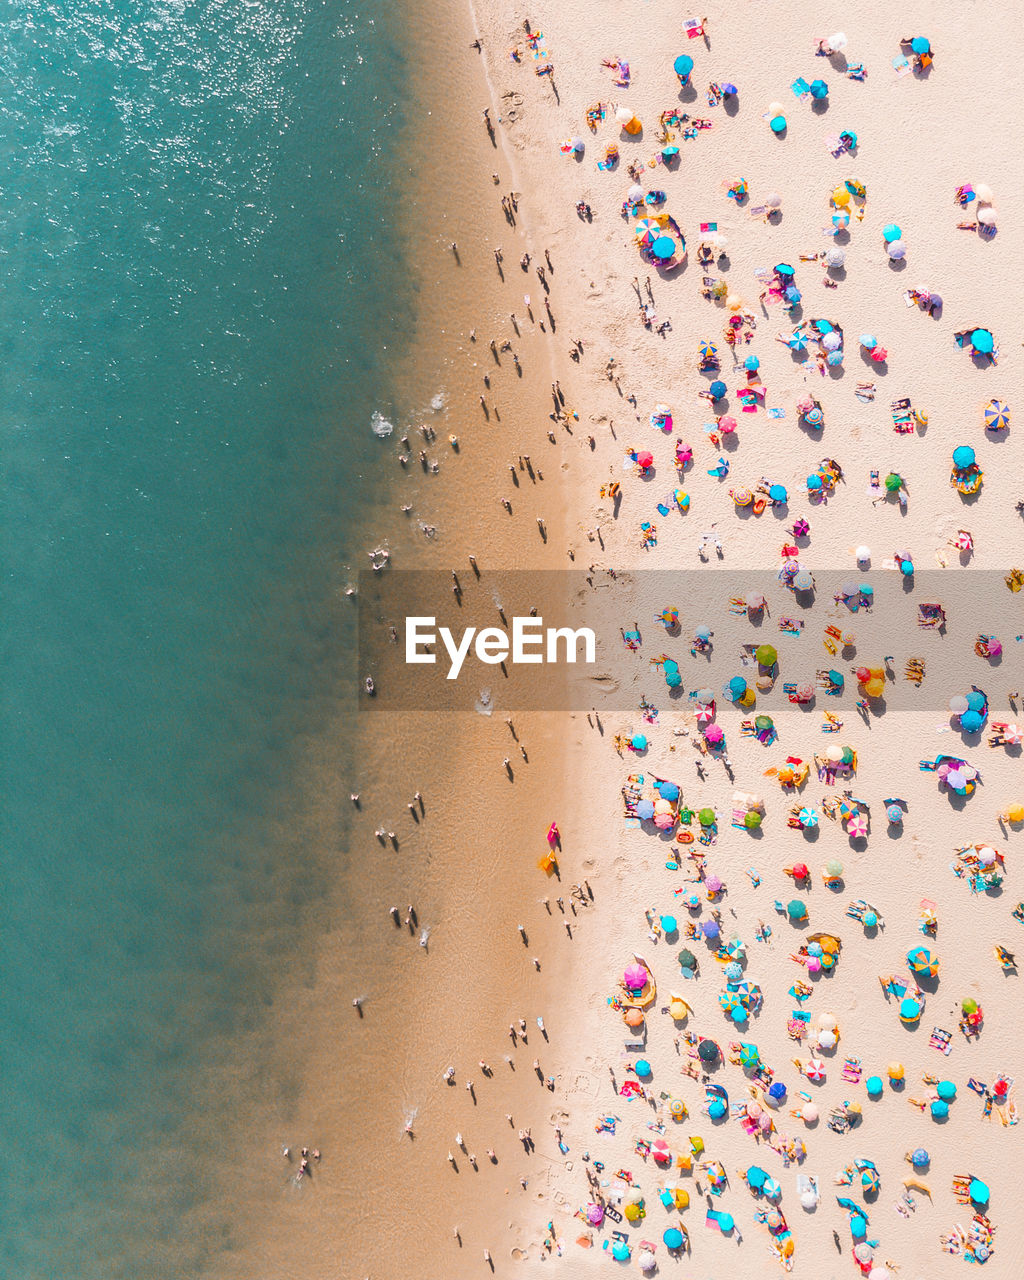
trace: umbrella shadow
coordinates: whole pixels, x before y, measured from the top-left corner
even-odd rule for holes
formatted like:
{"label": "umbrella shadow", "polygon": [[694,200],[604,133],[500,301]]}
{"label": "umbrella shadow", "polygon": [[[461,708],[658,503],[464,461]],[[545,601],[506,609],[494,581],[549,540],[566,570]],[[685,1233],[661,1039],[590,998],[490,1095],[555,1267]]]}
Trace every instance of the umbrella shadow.
{"label": "umbrella shadow", "polygon": [[820,834],[820,827],[816,825],[812,827],[806,827],[802,828],[803,837],[806,843],[812,843],[818,841]]}

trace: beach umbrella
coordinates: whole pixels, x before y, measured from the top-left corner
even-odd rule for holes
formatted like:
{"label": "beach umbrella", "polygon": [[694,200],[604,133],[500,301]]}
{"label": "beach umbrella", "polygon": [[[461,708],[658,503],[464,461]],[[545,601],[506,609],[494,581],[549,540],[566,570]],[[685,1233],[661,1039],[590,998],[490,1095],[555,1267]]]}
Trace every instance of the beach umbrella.
{"label": "beach umbrella", "polygon": [[[771,644],[760,644],[755,651],[755,656],[758,663],[762,666],[769,667],[773,667],[777,660],[777,651]],[[758,717],[758,719],[768,719],[768,725],[758,725],[759,728],[770,728],[772,723],[769,717]]]}
{"label": "beach umbrella", "polygon": [[786,130],[787,126],[786,118],[780,114],[772,117],[770,121],[770,127],[773,133],[780,134]]}
{"label": "beach umbrella", "polygon": [[661,236],[653,242],[652,251],[654,256],[660,260],[666,260],[672,257],[676,251],[676,246],[674,241],[671,237],[665,236]]}
{"label": "beach umbrella", "polygon": [[865,1238],[867,1229],[867,1220],[861,1212],[851,1214],[850,1225],[851,1237],[855,1240],[862,1240]]}
{"label": "beach umbrella", "polygon": [[746,813],[744,817],[744,825],[747,830],[756,830],[762,825],[762,816],[758,811],[751,810]]}
{"label": "beach umbrella", "polygon": [[630,1256],[630,1251],[628,1245],[621,1240],[615,1240],[612,1246],[612,1255],[615,1260],[620,1261],[628,1260]]}
{"label": "beach umbrella", "polygon": [[709,920],[702,923],[701,928],[706,939],[712,940],[718,937],[720,932],[720,927],[716,921]]}
{"label": "beach umbrella", "polygon": [[807,918],[807,910],[806,905],[802,900],[794,899],[787,904],[787,914],[791,921],[801,921]]}
{"label": "beach umbrella", "polygon": [[899,1013],[900,1019],[907,1024],[918,1021],[922,1012],[922,1005],[915,997],[907,996],[901,1001]]}
{"label": "beach umbrella", "polygon": [[721,744],[724,740],[724,732],[720,726],[716,724],[708,724],[704,731],[705,740],[712,745],[716,745]]}
{"label": "beach umbrella", "polygon": [[648,978],[648,973],[644,966],[635,963],[626,967],[623,976],[623,982],[626,987],[631,990],[640,990],[647,984]]}
{"label": "beach umbrella", "polygon": [[674,672],[669,671],[666,675],[666,685],[671,688],[682,686],[682,676],[678,671]]}
{"label": "beach umbrella", "polygon": [[631,739],[631,744],[634,750],[641,751],[646,749],[647,745],[647,740],[645,735],[641,734],[634,734]]}
{"label": "beach umbrella", "polygon": [[859,339],[860,344],[868,350],[873,350],[878,344],[877,339],[872,334],[862,334]]}
{"label": "beach umbrella", "polygon": [[713,1098],[709,1105],[708,1114],[713,1119],[720,1119],[728,1112],[727,1104],[720,1098]]}
{"label": "beach umbrella", "polygon": [[675,60],[673,66],[674,72],[681,77],[687,77],[692,73],[694,65],[694,61],[692,57],[688,55],[679,55]]}
{"label": "beach umbrella", "polygon": [[740,1051],[740,1065],[745,1068],[754,1068],[758,1066],[760,1061],[759,1052],[757,1046],[746,1044],[741,1044]]}
{"label": "beach umbrella", "polygon": [[681,1231],[675,1227],[669,1227],[663,1234],[663,1241],[667,1248],[671,1250],[677,1250],[681,1248],[683,1244],[683,1236]]}
{"label": "beach umbrella", "polygon": [[822,410],[815,405],[804,414],[804,419],[807,424],[813,427],[823,426],[824,418]]}
{"label": "beach umbrella", "polygon": [[880,1185],[880,1179],[877,1170],[872,1168],[867,1168],[862,1171],[861,1178],[861,1184],[865,1194],[873,1194],[878,1192]]}
{"label": "beach umbrella", "polygon": [[826,1064],[820,1059],[812,1058],[808,1062],[804,1070],[805,1076],[809,1079],[816,1082],[824,1081],[826,1077]]}
{"label": "beach umbrella", "polygon": [[654,461],[653,454],[648,451],[642,451],[637,454],[636,461],[638,466],[645,470],[653,466]]}
{"label": "beach umbrella", "polygon": [[639,1008],[632,1007],[627,1009],[624,1015],[624,1020],[627,1026],[634,1028],[640,1027],[644,1024],[645,1018],[643,1013]]}
{"label": "beach umbrella", "polygon": [[636,815],[642,821],[648,821],[654,818],[654,803],[646,798],[638,802],[636,806]]}
{"label": "beach umbrella", "polygon": [[733,676],[729,681],[727,686],[729,693],[732,697],[737,699],[743,696],[748,687],[746,679],[740,676]]}
{"label": "beach umbrella", "polygon": [[826,364],[832,367],[838,367],[843,363],[844,355],[842,350],[834,350],[829,352],[826,358]]}
{"label": "beach umbrella", "polygon": [[973,465],[976,457],[975,450],[971,447],[967,445],[962,445],[955,448],[952,455],[954,467],[958,469],[964,469]]}
{"label": "beach umbrella", "polygon": [[868,821],[863,815],[858,814],[849,820],[847,827],[847,833],[850,838],[863,838],[867,835],[868,829]]}
{"label": "beach umbrella", "polygon": [[652,1069],[650,1063],[645,1059],[639,1059],[635,1064],[634,1069],[637,1076],[642,1079],[646,1079],[650,1077],[652,1073]]}
{"label": "beach umbrella", "polygon": [[825,251],[825,261],[829,267],[838,269],[844,265],[846,255],[844,250],[837,246],[833,246]]}
{"label": "beach umbrella", "polygon": [[712,1064],[717,1061],[720,1054],[719,1046],[713,1041],[705,1038],[701,1040],[698,1045],[698,1055],[701,1061],[708,1065]]}
{"label": "beach umbrella", "polygon": [[634,225],[634,232],[636,240],[645,246],[652,243],[660,234],[660,227],[656,220],[651,218],[642,218]]}
{"label": "beach umbrella", "polygon": [[903,483],[902,477],[897,473],[888,473],[884,481],[884,486],[887,492],[896,492],[902,487]]}
{"label": "beach umbrella", "polygon": [[787,263],[779,263],[775,265],[774,270],[777,274],[783,277],[793,277],[795,273],[794,267]]}
{"label": "beach umbrella", "polygon": [[886,243],[889,243],[900,240],[902,236],[901,228],[897,224],[889,223],[883,229],[883,237]]}
{"label": "beach umbrella", "polygon": [[590,1203],[587,1207],[587,1221],[592,1225],[598,1226],[602,1223],[604,1216],[604,1211],[603,1207],[595,1203]]}
{"label": "beach umbrella", "polygon": [[973,331],[970,336],[970,342],[975,351],[984,354],[989,354],[993,351],[994,345],[994,339],[990,330],[979,328]]}
{"label": "beach umbrella", "polygon": [[984,409],[984,424],[986,429],[995,430],[1004,428],[1009,425],[1011,418],[1010,410],[1003,402],[993,399]]}
{"label": "beach umbrella", "polygon": [[834,351],[839,349],[842,344],[842,339],[839,333],[834,330],[830,331],[822,335],[821,342],[822,347],[827,351]]}
{"label": "beach umbrella", "polygon": [[919,56],[930,52],[930,43],[928,39],[923,37],[916,37],[911,40],[911,48],[913,53]]}
{"label": "beach umbrella", "polygon": [[911,1154],[910,1160],[913,1167],[917,1169],[927,1166],[930,1161],[930,1156],[927,1150],[920,1148],[916,1148]]}
{"label": "beach umbrella", "polygon": [[740,958],[744,956],[746,951],[745,944],[738,938],[733,937],[726,945],[725,952],[732,958]]}
{"label": "beach umbrella", "polygon": [[903,820],[903,812],[901,806],[894,804],[887,807],[886,814],[889,822],[895,824],[900,824]]}
{"label": "beach umbrella", "polygon": [[760,1191],[764,1186],[769,1176],[765,1170],[760,1167],[755,1165],[750,1167],[746,1170],[745,1179],[750,1189],[754,1191]]}
{"label": "beach umbrella", "polygon": [[657,1265],[657,1260],[655,1254],[649,1250],[645,1250],[639,1254],[637,1260],[639,1268],[642,1272],[646,1272],[654,1270]]}
{"label": "beach umbrella", "polygon": [[980,731],[984,723],[984,718],[982,714],[970,708],[960,716],[960,725],[964,732],[969,733],[975,733]]}
{"label": "beach umbrella", "polygon": [[906,248],[902,240],[894,240],[887,245],[887,252],[890,259],[894,261],[899,261],[904,259],[906,255]]}
{"label": "beach umbrella", "polygon": [[987,705],[985,696],[979,689],[973,689],[965,695],[969,709],[981,712],[985,710]]}
{"label": "beach umbrella", "polygon": [[796,590],[801,591],[808,591],[813,589],[814,583],[813,575],[809,571],[804,569],[797,572],[793,579],[793,585]]}
{"label": "beach umbrella", "polygon": [[673,782],[667,781],[663,781],[657,784],[662,798],[669,801],[674,801],[678,799],[680,794],[678,785]]}
{"label": "beach umbrella", "polygon": [[724,381],[716,379],[712,381],[709,387],[709,392],[715,400],[721,400],[727,393],[727,387]]}
{"label": "beach umbrella", "polygon": [[660,916],[660,921],[662,929],[666,935],[671,934],[676,932],[678,927],[676,918],[670,915]]}
{"label": "beach umbrella", "polygon": [[784,486],[777,484],[773,484],[769,486],[769,497],[773,503],[785,504],[788,499],[787,491]]}
{"label": "beach umbrella", "polygon": [[693,952],[687,949],[683,949],[678,954],[677,958],[681,967],[685,969],[695,969],[697,962],[696,957]]}
{"label": "beach umbrella", "polygon": [[949,1111],[949,1107],[947,1103],[941,1099],[937,1099],[932,1102],[930,1106],[930,1112],[933,1118],[938,1120],[948,1118]]}
{"label": "beach umbrella", "polygon": [[818,825],[819,820],[816,811],[812,808],[804,806],[799,812],[798,819],[801,826],[807,828],[812,828]]}
{"label": "beach umbrella", "polygon": [[[643,201],[645,196],[644,188],[639,184],[634,184],[629,189],[627,193],[627,200],[631,203],[637,203]],[[654,220],[648,219],[644,220],[653,222],[656,227],[658,224]]]}
{"label": "beach umbrella", "polygon": [[802,332],[797,329],[787,340],[788,346],[793,350],[801,351],[805,350],[808,344],[808,337]]}
{"label": "beach umbrella", "polygon": [[982,1180],[973,1177],[968,1188],[970,1200],[975,1204],[983,1208],[988,1205],[990,1198],[990,1189]]}
{"label": "beach umbrella", "polygon": [[883,1082],[880,1076],[874,1075],[869,1077],[865,1082],[865,1086],[868,1093],[869,1097],[876,1098],[882,1095],[883,1089]]}
{"label": "beach umbrella", "polygon": [[957,1092],[956,1085],[950,1081],[940,1081],[936,1086],[936,1092],[941,1100],[945,1102],[949,1102],[955,1099]]}
{"label": "beach umbrella", "polygon": [[826,82],[820,79],[815,79],[810,86],[810,93],[812,98],[816,100],[822,100],[827,98],[829,90]]}
{"label": "beach umbrella", "polygon": [[911,972],[917,975],[932,977],[938,973],[939,965],[938,959],[932,956],[929,950],[923,947],[916,947],[907,953],[907,962]]}

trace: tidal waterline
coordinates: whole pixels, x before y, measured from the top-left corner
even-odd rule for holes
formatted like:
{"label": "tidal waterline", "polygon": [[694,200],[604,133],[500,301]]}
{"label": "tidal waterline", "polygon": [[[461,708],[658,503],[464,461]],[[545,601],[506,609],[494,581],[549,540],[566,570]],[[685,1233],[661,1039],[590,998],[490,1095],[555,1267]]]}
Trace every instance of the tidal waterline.
{"label": "tidal waterline", "polygon": [[276,1086],[259,1070],[265,1013],[282,972],[301,961],[304,912],[326,889],[321,830],[310,829],[305,750],[354,702],[353,621],[342,591],[364,559],[367,518],[383,475],[381,444],[369,427],[374,411],[388,414],[388,364],[410,321],[403,265],[390,238],[394,194],[388,185],[401,121],[403,58],[380,1],[99,8],[76,0],[59,8],[24,3],[0,31],[0,343],[0,415],[4,438],[3,759],[3,994],[6,1195],[0,1201],[3,1271],[25,1277],[198,1275],[232,1227],[208,1209],[230,1172],[238,1118]]}

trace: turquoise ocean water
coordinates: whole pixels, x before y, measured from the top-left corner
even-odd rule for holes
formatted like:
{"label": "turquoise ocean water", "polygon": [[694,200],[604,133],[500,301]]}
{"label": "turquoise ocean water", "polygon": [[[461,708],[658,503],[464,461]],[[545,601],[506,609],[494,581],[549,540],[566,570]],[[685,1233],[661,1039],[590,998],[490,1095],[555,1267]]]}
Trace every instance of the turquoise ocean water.
{"label": "turquoise ocean water", "polygon": [[5,1191],[0,1197],[0,1275],[29,1279],[198,1276],[209,1263],[209,1241],[184,1238],[189,1212],[218,1193],[207,1153],[232,1148],[223,1117],[239,1114],[252,1082],[231,1069],[240,1047],[260,1044],[261,1017],[279,976],[300,954],[302,911],[325,889],[322,859],[304,826],[305,745],[330,729],[346,679],[345,560],[365,561],[355,534],[380,467],[370,414],[388,408],[385,340],[396,346],[406,308],[401,262],[385,246],[393,197],[387,182],[401,111],[402,51],[385,28],[386,0],[105,4],[25,0],[8,10],[0,35],[0,421],[3,441],[2,758],[2,1034]]}

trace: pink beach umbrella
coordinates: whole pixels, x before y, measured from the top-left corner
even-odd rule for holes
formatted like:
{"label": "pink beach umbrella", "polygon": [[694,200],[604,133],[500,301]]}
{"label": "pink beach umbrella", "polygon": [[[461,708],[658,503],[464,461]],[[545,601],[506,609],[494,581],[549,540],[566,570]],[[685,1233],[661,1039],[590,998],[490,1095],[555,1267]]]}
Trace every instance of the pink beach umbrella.
{"label": "pink beach umbrella", "polygon": [[704,734],[707,741],[712,744],[719,743],[724,739],[724,732],[720,726],[716,724],[709,724],[705,729]]}
{"label": "pink beach umbrella", "polygon": [[623,979],[625,986],[632,990],[642,989],[647,984],[647,972],[645,968],[637,963],[627,966],[624,972]]}
{"label": "pink beach umbrella", "polygon": [[826,1076],[826,1065],[822,1060],[813,1058],[809,1060],[804,1072],[807,1078],[816,1082],[821,1082],[825,1080]]}
{"label": "pink beach umbrella", "polygon": [[710,724],[714,717],[715,713],[714,704],[708,705],[698,705],[696,711],[696,719],[699,724]]}
{"label": "pink beach umbrella", "polygon": [[716,875],[712,874],[707,877],[705,883],[707,890],[712,893],[718,893],[723,887],[721,879]]}
{"label": "pink beach umbrella", "polygon": [[868,821],[863,815],[855,814],[849,821],[847,827],[847,833],[850,838],[862,838],[866,836],[868,831]]}
{"label": "pink beach umbrella", "polygon": [[587,1208],[587,1220],[592,1225],[598,1226],[603,1222],[604,1214],[604,1209],[599,1205],[595,1203],[590,1203]]}
{"label": "pink beach umbrella", "polygon": [[660,830],[671,830],[675,824],[675,817],[671,814],[662,813],[655,816],[654,821],[654,826]]}

